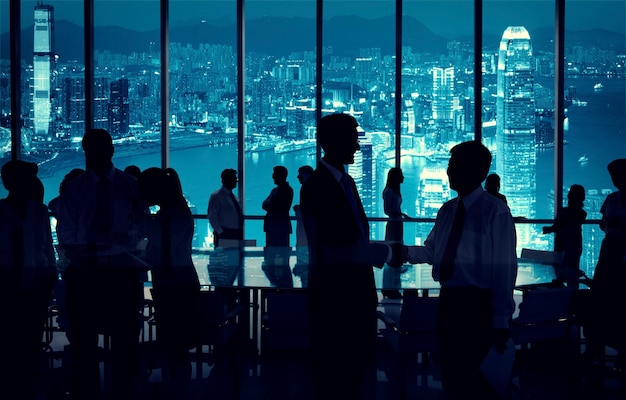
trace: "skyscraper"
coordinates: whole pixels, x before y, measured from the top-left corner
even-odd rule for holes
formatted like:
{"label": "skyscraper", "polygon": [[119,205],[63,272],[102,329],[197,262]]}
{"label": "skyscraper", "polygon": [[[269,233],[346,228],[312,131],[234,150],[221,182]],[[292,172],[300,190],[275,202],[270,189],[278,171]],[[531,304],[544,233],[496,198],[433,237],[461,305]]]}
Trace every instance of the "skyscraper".
{"label": "skyscraper", "polygon": [[117,138],[125,136],[129,133],[129,102],[128,98],[129,94],[129,84],[128,79],[123,78],[110,83],[110,95],[108,113],[108,117],[109,131],[114,138]]}
{"label": "skyscraper", "polygon": [[442,121],[451,122],[453,118],[453,112],[454,78],[454,67],[443,68],[439,67],[433,67],[433,101],[432,106],[434,119],[440,122]]}
{"label": "skyscraper", "polygon": [[52,141],[53,132],[51,131],[52,113],[52,99],[51,95],[54,89],[53,84],[53,72],[55,64],[53,28],[54,20],[54,11],[53,6],[44,4],[40,2],[34,8],[33,64],[32,119],[33,130],[32,145],[34,149],[37,147],[36,142]]}
{"label": "skyscraper", "polygon": [[[436,218],[438,212],[442,205],[451,198],[451,191],[447,174],[446,169],[439,167],[425,167],[420,174],[419,178],[418,195],[416,202],[416,216],[419,218]],[[432,228],[432,224],[421,223],[416,225],[416,244],[423,245],[424,241]]]}
{"label": "skyscraper", "polygon": [[[507,196],[509,206],[513,215],[531,218],[535,217],[536,201],[536,161],[537,157],[535,129],[535,104],[532,44],[529,33],[524,27],[512,26],[504,30],[499,49],[497,78],[496,119],[496,172],[501,176],[501,192]],[[531,230],[529,225],[523,225],[518,231],[518,245],[529,243]]]}

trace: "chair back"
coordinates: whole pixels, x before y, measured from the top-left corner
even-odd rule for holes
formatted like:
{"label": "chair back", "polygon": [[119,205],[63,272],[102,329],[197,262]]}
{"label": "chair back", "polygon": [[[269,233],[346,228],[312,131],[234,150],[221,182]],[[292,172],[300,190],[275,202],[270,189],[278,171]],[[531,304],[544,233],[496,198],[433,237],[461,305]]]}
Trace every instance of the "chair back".
{"label": "chair back", "polygon": [[573,298],[577,288],[570,287],[539,287],[524,293],[522,302],[519,307],[519,315],[511,321],[512,336],[516,344],[528,344],[541,341],[564,338],[568,333],[573,319]]}
{"label": "chair back", "polygon": [[409,334],[416,333],[435,332],[436,330],[438,299],[430,297],[404,296],[402,303],[398,327],[400,331],[405,332]]}
{"label": "chair back", "polygon": [[564,257],[564,252],[560,251],[537,250],[535,249],[523,248],[521,254],[521,258],[525,259],[534,260],[544,263],[548,264],[557,265],[562,264]]}

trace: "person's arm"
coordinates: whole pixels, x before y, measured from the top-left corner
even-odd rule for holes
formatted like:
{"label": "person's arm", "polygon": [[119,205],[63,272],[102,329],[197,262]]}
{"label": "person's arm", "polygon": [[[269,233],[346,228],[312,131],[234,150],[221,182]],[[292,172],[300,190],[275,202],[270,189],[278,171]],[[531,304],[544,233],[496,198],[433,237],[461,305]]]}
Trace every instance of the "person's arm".
{"label": "person's arm", "polygon": [[212,194],[209,200],[207,212],[209,222],[214,231],[218,233],[218,234],[222,234],[224,230],[221,224],[220,218],[219,214],[221,209],[221,202],[218,195]]}
{"label": "person's arm", "polygon": [[425,241],[423,246],[408,246],[408,262],[412,264],[424,263],[433,264],[434,262],[434,250],[437,233],[436,231],[437,227],[437,223],[436,222]]}

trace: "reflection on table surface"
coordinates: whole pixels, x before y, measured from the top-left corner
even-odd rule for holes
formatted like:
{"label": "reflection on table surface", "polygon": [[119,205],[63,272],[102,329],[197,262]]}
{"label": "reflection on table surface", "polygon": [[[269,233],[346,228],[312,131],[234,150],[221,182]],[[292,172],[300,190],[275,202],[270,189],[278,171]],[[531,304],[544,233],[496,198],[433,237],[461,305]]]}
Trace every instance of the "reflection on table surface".
{"label": "reflection on table surface", "polygon": [[[221,287],[278,288],[306,288],[308,273],[307,261],[309,256],[306,248],[278,248],[246,247],[244,248],[232,248],[198,251],[192,256],[202,285]],[[386,265],[382,268],[373,268],[377,289],[440,289],[439,283],[434,281],[431,274],[433,268],[428,264],[406,264],[399,268],[392,268]],[[518,272],[516,282],[517,287],[552,282],[555,278],[554,268],[550,265],[530,260],[520,259],[518,263]]]}

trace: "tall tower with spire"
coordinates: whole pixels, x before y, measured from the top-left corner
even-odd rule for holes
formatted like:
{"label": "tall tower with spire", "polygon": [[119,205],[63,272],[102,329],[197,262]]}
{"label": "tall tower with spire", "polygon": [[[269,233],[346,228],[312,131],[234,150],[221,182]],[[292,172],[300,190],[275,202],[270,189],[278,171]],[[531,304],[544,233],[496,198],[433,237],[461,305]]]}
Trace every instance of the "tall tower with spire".
{"label": "tall tower with spire", "polygon": [[[499,49],[497,77],[496,171],[501,177],[501,192],[506,196],[513,215],[534,218],[536,209],[536,169],[537,157],[535,127],[535,105],[533,59],[533,52],[530,36],[526,28],[519,26],[510,26],[503,33]],[[518,243],[522,244],[530,242],[530,226],[525,225],[518,230]]]}
{"label": "tall tower with spire", "polygon": [[33,148],[37,147],[37,142],[44,142],[53,140],[52,123],[52,97],[54,90],[54,73],[56,60],[54,50],[54,7],[38,2],[34,8],[33,63],[32,102]]}

